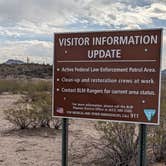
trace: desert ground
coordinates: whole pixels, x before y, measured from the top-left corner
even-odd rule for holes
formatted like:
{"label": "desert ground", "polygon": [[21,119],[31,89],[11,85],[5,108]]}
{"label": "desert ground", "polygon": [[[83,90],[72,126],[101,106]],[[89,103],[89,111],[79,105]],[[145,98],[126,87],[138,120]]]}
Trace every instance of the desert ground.
{"label": "desert ground", "polygon": [[[0,151],[0,166],[61,166],[61,130],[50,129],[48,128],[32,129],[16,130],[14,126],[6,120],[5,120],[3,111],[11,108],[15,106],[15,102],[21,98],[21,95],[16,95],[4,94],[0,96],[0,146],[1,150]],[[90,149],[91,141],[100,141],[100,135],[94,126],[96,122],[87,120],[70,120],[69,123],[69,166],[93,166],[93,164],[85,164],[87,159],[88,161],[93,155],[94,150]],[[153,166],[164,166],[164,164],[156,164]]]}
{"label": "desert ground", "polygon": [[[3,111],[10,108],[14,106],[16,101],[20,99],[21,95],[14,95],[6,94],[4,95],[0,95],[0,149],[1,147],[0,154],[0,166],[61,166],[61,130],[50,129],[48,128],[36,129],[32,129],[16,130],[13,125],[4,119]],[[69,123],[69,160],[70,160],[70,156],[74,157],[70,153],[71,152],[79,155],[81,153],[80,149],[84,146],[88,144],[88,140],[95,139],[100,136],[94,128],[94,121],[71,120]],[[76,154],[75,159],[81,163],[81,160],[76,158]],[[73,162],[69,162],[69,165],[73,166],[73,164]],[[81,164],[74,164],[75,165],[83,165]],[[85,126],[86,123],[86,128]]]}

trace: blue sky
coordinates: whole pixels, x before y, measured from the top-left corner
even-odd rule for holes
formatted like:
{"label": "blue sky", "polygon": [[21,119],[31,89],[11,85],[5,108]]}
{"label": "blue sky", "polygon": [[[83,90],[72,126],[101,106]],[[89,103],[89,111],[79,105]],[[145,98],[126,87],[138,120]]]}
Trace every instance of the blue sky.
{"label": "blue sky", "polygon": [[[25,1],[21,0],[0,0],[0,64],[10,58],[15,59],[26,60],[28,56],[31,62],[46,63],[52,63],[53,55],[53,32],[83,31],[110,30],[137,29],[162,28],[166,29],[166,0],[95,0],[29,0]],[[164,30],[163,37],[163,62],[162,67],[166,68],[165,58],[166,54],[166,30]]]}

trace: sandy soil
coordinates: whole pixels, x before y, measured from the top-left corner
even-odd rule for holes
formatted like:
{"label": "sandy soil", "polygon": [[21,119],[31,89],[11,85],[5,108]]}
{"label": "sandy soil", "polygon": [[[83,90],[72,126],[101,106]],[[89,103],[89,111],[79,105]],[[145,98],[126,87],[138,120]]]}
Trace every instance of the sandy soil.
{"label": "sandy soil", "polygon": [[[14,126],[4,119],[3,110],[11,108],[14,106],[16,101],[20,99],[21,95],[0,95],[0,149],[1,147],[0,154],[0,166],[39,166],[61,166],[61,130],[57,131],[53,129],[40,129],[14,130]],[[74,149],[80,152],[79,147],[82,147],[87,140],[87,138],[97,137],[98,136],[97,132],[92,132],[94,128],[94,122],[90,121],[74,120],[69,121],[69,157],[70,155],[70,151]],[[70,161],[69,165],[73,165]],[[85,123],[87,127],[85,129]]]}

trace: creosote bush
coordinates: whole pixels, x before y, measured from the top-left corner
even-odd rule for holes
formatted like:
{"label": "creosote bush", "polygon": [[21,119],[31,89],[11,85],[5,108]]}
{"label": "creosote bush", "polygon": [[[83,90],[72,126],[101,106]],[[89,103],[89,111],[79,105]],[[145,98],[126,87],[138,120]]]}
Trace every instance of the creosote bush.
{"label": "creosote bush", "polygon": [[46,127],[58,129],[61,125],[61,120],[56,118],[53,118],[52,116],[51,95],[49,92],[40,92],[36,91],[34,92],[30,91],[30,92],[22,97],[16,104],[16,108],[10,109],[11,110],[6,110],[4,111],[5,117],[8,120],[15,125],[15,126],[21,128],[19,129],[31,128]]}
{"label": "creosote bush", "polygon": [[97,129],[102,132],[102,136],[103,135],[101,139],[103,144],[102,148],[100,147],[102,151],[102,155],[96,161],[100,163],[102,165],[108,166],[112,165],[121,166],[131,166],[136,165],[137,156],[138,136],[138,131],[136,126],[131,124],[114,123],[104,122],[99,122],[97,126]]}
{"label": "creosote bush", "polygon": [[34,112],[33,108],[29,108],[28,105],[23,104],[19,105],[21,104],[17,105],[17,108],[13,109],[5,110],[5,118],[15,125],[16,126],[20,128],[20,129],[24,129],[29,127],[35,120],[34,118],[36,117],[33,116]]}
{"label": "creosote bush", "polygon": [[148,127],[149,131],[148,138],[148,147],[149,151],[152,151],[153,158],[152,155],[149,160],[153,162],[164,162],[166,165],[166,89],[165,82],[166,78],[162,78],[161,95],[161,104],[160,111],[161,109],[160,121],[160,125],[158,126],[150,126]]}
{"label": "creosote bush", "polygon": [[165,102],[161,102],[161,108],[160,125],[158,126],[149,126],[148,143],[149,141],[149,149],[152,150],[153,157],[153,161],[152,161],[152,157],[150,157],[150,163],[151,161],[153,162],[164,162],[166,165],[166,114],[165,110],[166,108],[166,104]]}
{"label": "creosote bush", "polygon": [[[149,137],[150,144],[151,148],[152,148],[154,161],[161,162],[165,162],[166,164],[166,127],[162,127],[163,125],[162,123],[161,125],[156,127],[156,126],[152,128],[151,129],[151,133],[152,133]],[[166,124],[166,121],[165,122]]]}

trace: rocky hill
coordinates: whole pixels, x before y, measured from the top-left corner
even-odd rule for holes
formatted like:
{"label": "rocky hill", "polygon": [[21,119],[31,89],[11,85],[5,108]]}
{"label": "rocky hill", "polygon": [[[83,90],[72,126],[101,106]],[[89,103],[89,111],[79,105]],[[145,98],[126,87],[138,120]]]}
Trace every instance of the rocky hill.
{"label": "rocky hill", "polygon": [[26,63],[20,60],[8,59],[10,60],[8,60],[3,64],[10,64],[8,65],[15,64],[24,64]]}

